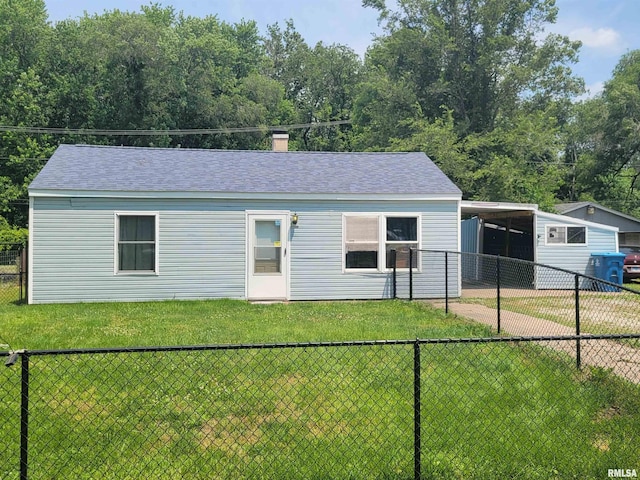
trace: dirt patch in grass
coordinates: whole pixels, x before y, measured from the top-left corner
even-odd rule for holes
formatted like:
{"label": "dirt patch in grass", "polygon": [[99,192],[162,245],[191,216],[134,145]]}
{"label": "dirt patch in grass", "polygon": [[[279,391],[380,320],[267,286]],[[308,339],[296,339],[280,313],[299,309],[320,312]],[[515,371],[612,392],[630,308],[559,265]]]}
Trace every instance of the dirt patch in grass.
{"label": "dirt patch in grass", "polygon": [[610,420],[616,417],[621,415],[621,408],[615,405],[613,405],[604,409],[597,413],[595,417],[594,422],[599,423]]}
{"label": "dirt patch in grass", "polygon": [[[72,398],[66,397],[60,400],[55,397],[48,402],[48,406],[53,410],[56,415],[70,415],[75,420],[80,421],[89,418],[93,415],[106,416],[110,413],[105,405],[98,404],[95,398],[96,389],[92,387],[81,394],[80,398]],[[88,415],[90,412],[92,415]]]}
{"label": "dirt patch in grass", "polygon": [[270,388],[265,391],[278,392],[278,397],[265,414],[243,415],[230,414],[225,417],[210,419],[200,426],[197,436],[200,448],[204,450],[216,449],[228,456],[245,456],[248,448],[257,444],[277,430],[283,428],[287,431],[300,431],[308,438],[334,438],[350,434],[351,429],[345,419],[334,419],[329,409],[325,405],[326,399],[323,395],[312,397],[302,409],[292,399],[299,395],[301,389],[311,381],[300,373],[282,375],[274,379]]}
{"label": "dirt patch in grass", "polygon": [[255,445],[259,442],[263,435],[262,430],[258,427],[264,422],[258,417],[240,417],[233,415],[229,415],[223,419],[219,419],[213,418],[203,424],[198,434],[200,447],[204,450],[213,448],[220,451],[228,456],[233,456],[246,457],[246,447]]}
{"label": "dirt patch in grass", "polygon": [[592,441],[591,443],[594,448],[602,452],[606,452],[610,450],[610,443],[611,441],[608,435],[604,434],[598,434]]}

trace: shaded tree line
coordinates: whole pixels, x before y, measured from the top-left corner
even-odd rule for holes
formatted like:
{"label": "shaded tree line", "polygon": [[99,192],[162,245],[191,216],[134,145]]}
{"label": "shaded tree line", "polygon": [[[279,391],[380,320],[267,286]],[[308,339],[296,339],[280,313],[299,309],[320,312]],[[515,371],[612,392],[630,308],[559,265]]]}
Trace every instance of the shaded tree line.
{"label": "shaded tree line", "polygon": [[193,17],[157,4],[144,5],[139,12],[110,11],[51,24],[43,0],[0,0],[0,125],[109,130],[158,130],[263,127],[263,131],[231,134],[119,136],[41,134],[1,131],[0,139],[0,229],[26,225],[26,187],[60,142],[192,148],[269,149],[267,126],[349,120],[351,124],[291,130],[291,150],[354,151],[424,151],[460,186],[466,199],[536,203],[549,211],[557,201],[594,200],[632,214],[640,214],[640,51],[624,55],[601,96],[579,103],[574,99],[584,91],[583,80],[572,75],[571,64],[577,60],[580,44],[545,29],[556,20],[557,8],[552,0],[397,0],[391,10],[383,0],[363,0],[363,8],[376,8],[384,32],[373,40],[363,59],[346,45],[308,44],[291,21],[268,26],[262,35],[255,21],[228,24],[215,16]]}

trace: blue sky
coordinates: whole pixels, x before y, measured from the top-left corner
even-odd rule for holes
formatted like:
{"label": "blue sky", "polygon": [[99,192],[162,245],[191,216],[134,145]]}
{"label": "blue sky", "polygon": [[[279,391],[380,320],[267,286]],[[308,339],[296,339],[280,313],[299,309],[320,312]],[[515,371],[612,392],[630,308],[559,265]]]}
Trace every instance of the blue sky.
{"label": "blue sky", "polygon": [[[200,16],[215,14],[222,20],[233,23],[242,19],[255,20],[262,31],[269,25],[277,22],[283,25],[286,19],[292,18],[297,29],[309,44],[313,45],[317,42],[346,44],[362,55],[374,36],[381,31],[377,23],[377,12],[361,7],[361,0],[184,0],[157,1],[164,5],[171,5],[177,10],[189,15]],[[583,42],[579,64],[572,66],[575,73],[584,78],[591,95],[598,93],[623,54],[631,50],[640,49],[640,0],[555,0],[559,10],[558,21],[549,30]],[[85,11],[90,14],[116,9],[134,11],[139,11],[140,5],[150,4],[150,1],[130,0],[45,0],[50,20],[55,21],[82,16]]]}

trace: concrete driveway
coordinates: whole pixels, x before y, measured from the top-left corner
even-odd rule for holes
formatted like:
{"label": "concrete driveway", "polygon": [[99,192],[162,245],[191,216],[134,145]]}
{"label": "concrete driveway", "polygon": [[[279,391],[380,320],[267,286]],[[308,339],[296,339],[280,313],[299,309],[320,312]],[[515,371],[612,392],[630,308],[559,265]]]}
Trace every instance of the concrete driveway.
{"label": "concrete driveway", "polygon": [[[614,341],[590,339],[580,340],[581,350],[581,363],[585,365],[610,369],[616,374],[632,382],[640,384],[640,350]],[[512,336],[524,337],[537,336],[570,336],[575,335],[575,328],[569,327],[547,320],[501,309],[501,331]],[[449,300],[449,311],[457,315],[489,326],[495,330],[497,326],[497,310],[479,304],[467,303],[460,303]],[[576,359],[576,342],[566,341],[544,341],[544,345],[567,354]],[[446,308],[443,300],[429,302],[439,308]],[[477,292],[467,292],[463,297],[473,295],[478,298]],[[526,295],[531,295],[532,291],[528,290]],[[561,294],[566,296],[566,291]],[[545,292],[546,296],[551,292]]]}

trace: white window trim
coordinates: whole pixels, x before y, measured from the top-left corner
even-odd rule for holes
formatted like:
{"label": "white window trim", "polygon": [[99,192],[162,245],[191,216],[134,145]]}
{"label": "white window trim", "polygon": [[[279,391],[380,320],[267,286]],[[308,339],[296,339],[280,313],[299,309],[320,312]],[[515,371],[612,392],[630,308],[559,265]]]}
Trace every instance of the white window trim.
{"label": "white window trim", "polygon": [[[116,211],[114,214],[114,275],[119,276],[158,276],[160,272],[159,271],[159,212],[147,211]],[[119,225],[120,227],[119,216],[151,216],[155,217],[154,225],[155,227],[155,258],[154,263],[155,267],[155,271],[147,270],[142,270],[138,271],[134,270],[119,270],[118,263]]]}
{"label": "white window trim", "polygon": [[[381,271],[381,265],[380,261],[381,257],[380,246],[381,219],[379,213],[359,213],[343,213],[342,218],[342,261],[342,270],[344,274],[345,272],[352,273],[369,273]],[[346,221],[347,217],[361,217],[372,218],[374,217],[378,219],[378,239],[377,243],[378,247],[378,268],[346,268]]]}
{"label": "white window trim", "polygon": [[[422,266],[420,251],[422,247],[422,214],[419,212],[388,212],[384,213],[376,212],[352,212],[342,214],[342,273],[387,273],[394,270],[391,268],[386,268],[386,247],[387,243],[392,243],[405,244],[410,242],[404,241],[392,242],[387,242],[386,237],[386,219],[391,217],[412,218],[417,218],[417,238],[416,247],[418,251],[417,266],[414,270],[416,272],[422,272]],[[346,268],[346,217],[378,217],[378,268]],[[397,271],[409,271],[409,267],[405,268],[397,268]]]}
{"label": "white window trim", "polygon": [[[588,227],[583,225],[561,224],[546,224],[545,227],[545,246],[566,247],[583,247],[588,245]],[[565,241],[564,243],[554,243],[548,241],[549,237],[549,228],[566,228],[564,229],[573,228],[584,228],[585,232],[585,243],[569,243]]]}

